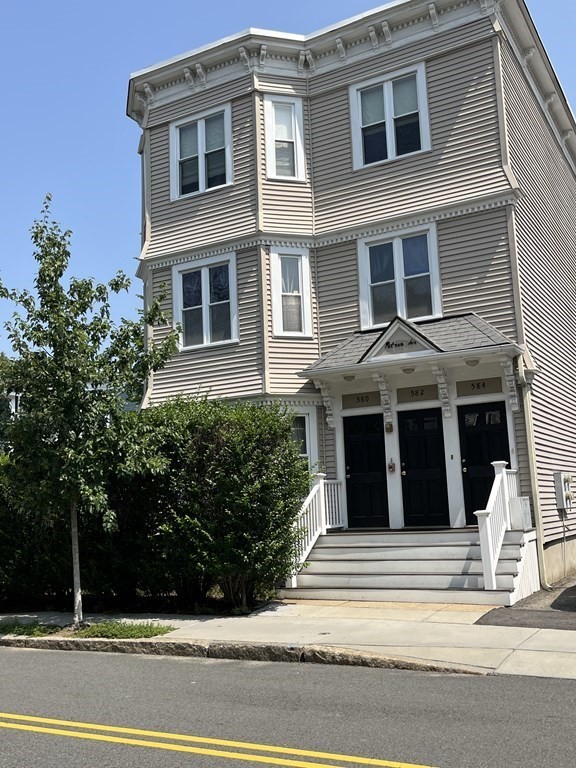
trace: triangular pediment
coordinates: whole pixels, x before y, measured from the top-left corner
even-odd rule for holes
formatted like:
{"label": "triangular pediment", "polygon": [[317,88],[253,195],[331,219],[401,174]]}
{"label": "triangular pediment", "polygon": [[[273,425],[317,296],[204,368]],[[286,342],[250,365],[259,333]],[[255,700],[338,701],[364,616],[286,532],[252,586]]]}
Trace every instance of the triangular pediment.
{"label": "triangular pediment", "polygon": [[413,326],[397,316],[363,357],[362,362],[366,362],[373,359],[380,359],[393,356],[432,352],[436,352],[440,350]]}

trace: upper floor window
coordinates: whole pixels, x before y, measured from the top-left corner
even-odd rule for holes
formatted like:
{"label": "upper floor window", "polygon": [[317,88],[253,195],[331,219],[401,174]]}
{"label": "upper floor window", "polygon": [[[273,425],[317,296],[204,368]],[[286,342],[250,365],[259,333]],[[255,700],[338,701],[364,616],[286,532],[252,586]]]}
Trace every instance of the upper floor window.
{"label": "upper floor window", "polygon": [[200,115],[193,119],[185,119],[174,122],[170,127],[171,159],[171,198],[176,199],[232,183],[231,120],[229,105],[217,110]]}
{"label": "upper floor window", "polygon": [[359,242],[360,303],[361,325],[362,329],[388,324],[396,315],[409,319],[423,319],[441,314],[441,303],[436,250],[435,229],[431,227],[426,230],[407,231],[392,238],[380,240],[363,240]]}
{"label": "upper floor window", "polygon": [[269,95],[264,95],[266,147],[266,165],[268,178],[283,180],[305,180],[305,161],[303,139],[303,118],[302,101],[298,98]]}
{"label": "upper floor window", "polygon": [[355,86],[350,91],[353,144],[353,166],[358,168],[431,148],[430,143],[424,64],[393,73],[387,79],[370,80]]}
{"label": "upper floor window", "polygon": [[307,249],[288,248],[271,253],[271,274],[272,294],[273,328],[274,335],[281,336],[312,336],[311,304],[309,255]]}
{"label": "upper floor window", "polygon": [[173,267],[174,319],[181,324],[181,347],[185,349],[222,343],[238,340],[236,276],[235,256],[230,254],[224,257],[212,258]]}

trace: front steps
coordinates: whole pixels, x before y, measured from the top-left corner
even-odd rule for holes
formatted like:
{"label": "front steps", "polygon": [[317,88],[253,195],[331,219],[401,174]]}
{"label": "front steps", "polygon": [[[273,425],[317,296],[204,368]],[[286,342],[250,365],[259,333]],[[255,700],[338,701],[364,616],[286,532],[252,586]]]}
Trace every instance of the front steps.
{"label": "front steps", "polygon": [[511,605],[518,584],[525,537],[523,531],[510,531],[506,534],[497,568],[497,591],[484,591],[478,530],[474,528],[461,529],[398,531],[348,531],[328,534],[319,538],[308,557],[307,566],[297,575],[297,587],[281,589],[280,596],[295,598],[403,602],[463,603],[487,605]]}

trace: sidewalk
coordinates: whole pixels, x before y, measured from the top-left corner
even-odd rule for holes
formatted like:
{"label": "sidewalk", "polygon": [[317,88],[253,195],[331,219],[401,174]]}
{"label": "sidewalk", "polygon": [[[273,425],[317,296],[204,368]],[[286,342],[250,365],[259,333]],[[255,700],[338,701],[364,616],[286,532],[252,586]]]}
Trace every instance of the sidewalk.
{"label": "sidewalk", "polygon": [[[0,635],[0,645],[87,650],[96,650],[268,660],[312,661],[448,671],[522,675],[576,679],[576,631],[512,626],[490,626],[475,623],[493,609],[485,606],[409,603],[385,603],[283,600],[274,602],[248,616],[232,617],[157,615],[105,616],[130,621],[153,621],[174,626],[174,631],[158,639],[142,641],[81,640],[70,638],[10,638]],[[71,615],[59,613],[10,614],[22,620],[38,618],[41,622],[65,625],[71,622]],[[105,617],[97,615],[85,618],[96,623]]]}

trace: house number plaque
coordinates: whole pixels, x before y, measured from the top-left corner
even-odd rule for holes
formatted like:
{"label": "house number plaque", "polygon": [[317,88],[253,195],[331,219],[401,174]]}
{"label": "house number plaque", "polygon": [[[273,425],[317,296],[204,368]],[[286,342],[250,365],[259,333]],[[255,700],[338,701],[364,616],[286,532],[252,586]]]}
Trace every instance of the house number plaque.
{"label": "house number plaque", "polygon": [[361,408],[372,407],[381,405],[380,393],[376,390],[371,392],[367,392],[354,394],[346,394],[342,395],[342,409]]}
{"label": "house number plaque", "polygon": [[493,378],[487,378],[464,381],[460,381],[456,383],[457,390],[457,394],[459,397],[468,396],[490,394],[498,393],[502,392],[502,384],[500,376]]}
{"label": "house number plaque", "polygon": [[397,393],[397,401],[399,404],[404,403],[415,402],[427,400],[438,400],[438,389],[437,385],[422,385],[412,387],[398,388]]}

